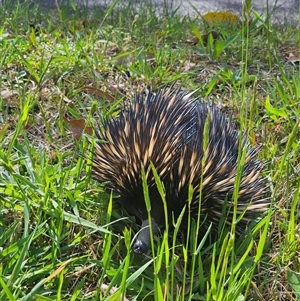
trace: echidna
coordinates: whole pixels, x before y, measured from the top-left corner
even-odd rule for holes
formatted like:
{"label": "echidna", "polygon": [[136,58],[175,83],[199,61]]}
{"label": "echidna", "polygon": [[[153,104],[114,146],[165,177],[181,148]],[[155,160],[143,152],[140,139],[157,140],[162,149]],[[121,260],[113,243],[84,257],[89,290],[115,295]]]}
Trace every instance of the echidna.
{"label": "echidna", "polygon": [[[162,89],[155,93],[150,93],[146,96],[137,95],[130,106],[122,110],[118,117],[103,122],[102,127],[97,133],[98,142],[96,143],[92,169],[93,177],[100,182],[107,182],[106,187],[120,195],[119,202],[129,213],[135,215],[142,223],[142,228],[133,247],[134,252],[140,254],[147,250],[149,243],[150,232],[146,207],[144,199],[141,171],[145,171],[151,205],[151,216],[152,232],[156,233],[159,228],[165,225],[165,215],[162,200],[157,188],[153,174],[153,165],[164,186],[169,219],[178,217],[187,203],[189,188],[193,187],[193,194],[189,216],[196,217],[198,213],[199,200],[201,199],[201,214],[206,226],[217,223],[222,215],[222,209],[225,202],[229,209],[229,215],[227,219],[230,224],[234,205],[238,207],[236,213],[243,214],[241,224],[245,225],[256,213],[265,211],[268,206],[265,181],[262,175],[264,164],[256,158],[258,148],[250,148],[248,140],[240,135],[231,122],[212,104],[202,102],[197,98],[193,98],[193,93],[187,93],[172,87]],[[233,197],[236,178],[240,170],[241,176],[239,186],[238,203],[233,205]],[[239,149],[246,151],[242,169],[238,167]]]}

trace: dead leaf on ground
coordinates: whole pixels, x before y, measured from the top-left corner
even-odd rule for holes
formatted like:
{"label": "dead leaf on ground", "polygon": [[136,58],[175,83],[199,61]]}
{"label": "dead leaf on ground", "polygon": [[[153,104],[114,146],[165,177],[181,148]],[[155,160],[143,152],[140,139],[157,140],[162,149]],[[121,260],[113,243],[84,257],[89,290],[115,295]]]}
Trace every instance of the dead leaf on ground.
{"label": "dead leaf on ground", "polygon": [[[218,38],[220,34],[219,32],[215,30],[212,30],[206,33],[201,34],[201,39],[203,43],[203,44],[207,44],[209,36],[211,34],[214,39],[214,40]],[[197,36],[193,36],[193,37],[187,40],[185,44],[196,45],[199,43],[199,38]]]}
{"label": "dead leaf on ground", "polygon": [[287,56],[287,61],[294,64],[297,63],[299,63],[300,59],[299,58],[299,54],[296,55],[292,53],[289,53],[288,58]]}
{"label": "dead leaf on ground", "polygon": [[87,133],[88,135],[92,135],[93,133],[93,128],[89,126],[86,126],[86,122],[85,119],[72,119],[70,120],[65,117],[62,118],[69,124],[71,133],[76,140],[78,140],[80,139],[83,132]]}
{"label": "dead leaf on ground", "polygon": [[89,86],[85,86],[81,89],[86,92],[87,92],[92,95],[107,99],[108,101],[112,102],[116,101],[115,96],[114,98],[111,94],[100,89]]}
{"label": "dead leaf on ground", "polygon": [[213,30],[211,31],[207,32],[209,33],[202,34],[201,38],[202,38],[203,43],[206,44],[208,41],[210,35],[212,35],[212,36],[214,40],[218,38],[220,35],[221,34],[217,31]]}
{"label": "dead leaf on ground", "polygon": [[[107,291],[108,287],[109,286],[105,284],[101,284],[101,290],[104,294]],[[109,292],[108,294],[111,295],[115,293],[118,289],[117,287],[112,287]],[[129,298],[128,300],[124,294],[122,301],[129,301]],[[119,301],[119,298],[118,300],[116,299],[113,301]]]}
{"label": "dead leaf on ground", "polygon": [[11,107],[15,107],[19,105],[19,101],[17,97],[20,94],[15,90],[4,89],[0,91],[0,95],[3,100],[6,100],[6,104]]}
{"label": "dead leaf on ground", "polygon": [[185,43],[188,44],[193,45],[197,45],[199,42],[199,38],[196,36],[194,36],[189,39],[187,39]]}
{"label": "dead leaf on ground", "polygon": [[190,61],[190,60],[186,60],[188,61],[185,61],[183,67],[183,71],[186,72],[191,70],[195,68],[196,64]]}

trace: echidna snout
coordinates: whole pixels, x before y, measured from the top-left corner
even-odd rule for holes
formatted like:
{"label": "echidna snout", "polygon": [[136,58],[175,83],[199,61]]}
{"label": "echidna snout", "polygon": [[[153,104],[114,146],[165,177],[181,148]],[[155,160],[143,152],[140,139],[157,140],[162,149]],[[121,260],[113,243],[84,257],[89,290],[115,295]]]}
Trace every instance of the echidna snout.
{"label": "echidna snout", "polygon": [[[203,222],[200,231],[207,229],[210,224],[217,225],[222,217],[226,217],[227,223],[231,223],[235,213],[242,216],[237,225],[240,229],[245,228],[249,221],[253,220],[256,214],[267,210],[269,206],[269,194],[265,180],[262,174],[264,167],[264,163],[257,159],[258,147],[251,147],[247,137],[240,134],[230,120],[226,119],[222,113],[212,104],[206,103],[192,97],[193,93],[188,93],[176,90],[172,87],[160,90],[156,93],[149,93],[146,97],[138,95],[130,105],[121,110],[120,114],[113,119],[104,121],[100,130],[95,133],[100,141],[95,144],[93,160],[92,176],[98,181],[107,183],[106,188],[112,190],[120,196],[119,201],[126,211],[136,216],[142,223],[142,228],[133,247],[134,252],[140,254],[145,252],[149,246],[150,236],[149,224],[146,220],[147,214],[144,198],[144,190],[142,178],[143,170],[148,187],[151,206],[152,230],[153,235],[157,232],[158,226],[165,225],[165,213],[153,173],[153,166],[163,185],[169,221],[178,218],[188,202],[188,197],[191,186],[193,190],[192,200],[189,200],[189,210],[185,210],[183,221],[188,221],[187,217],[197,218],[200,207],[200,218]],[[239,185],[238,202],[233,204],[233,200],[236,195],[236,177],[240,178]],[[240,150],[243,150],[243,165],[240,169]]]}
{"label": "echidna snout", "polygon": [[[150,229],[150,225],[148,220],[146,220],[142,222],[141,229],[135,242],[133,246],[133,250],[136,254],[140,254],[144,253],[148,249],[150,242],[150,233],[151,233]],[[158,229],[158,226],[154,220],[153,218],[151,221],[152,231],[152,233],[153,235],[157,233]]]}

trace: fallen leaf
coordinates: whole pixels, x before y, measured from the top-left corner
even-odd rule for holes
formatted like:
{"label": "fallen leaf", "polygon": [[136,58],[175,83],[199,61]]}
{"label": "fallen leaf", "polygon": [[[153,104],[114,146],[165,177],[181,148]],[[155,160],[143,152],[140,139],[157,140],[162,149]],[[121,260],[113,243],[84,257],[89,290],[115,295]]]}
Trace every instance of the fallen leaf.
{"label": "fallen leaf", "polygon": [[[104,294],[107,291],[108,287],[109,286],[105,284],[101,284],[101,290]],[[111,295],[115,293],[118,289],[117,287],[112,287],[109,292],[108,294]],[[123,296],[123,297],[122,301],[128,301],[130,300],[125,297],[127,296]],[[119,298],[118,300],[116,299],[113,301],[119,301]]]}
{"label": "fallen leaf", "polygon": [[93,128],[89,126],[86,126],[86,122],[85,119],[75,119],[69,120],[65,117],[62,118],[69,124],[73,137],[78,140],[80,139],[83,132],[87,133],[88,135],[92,135],[93,133]]}
{"label": "fallen leaf", "polygon": [[206,44],[208,41],[210,35],[212,35],[212,36],[214,39],[215,40],[219,37],[220,33],[217,31],[213,30],[211,31],[210,31],[207,33],[201,35],[203,43]]}
{"label": "fallen leaf", "polygon": [[81,89],[84,91],[96,96],[104,98],[112,102],[116,101],[116,100],[112,95],[107,92],[104,91],[100,89],[89,86],[85,86]]}
{"label": "fallen leaf", "polygon": [[191,37],[190,39],[186,40],[186,44],[195,45],[197,45],[199,42],[199,38],[196,36]]}
{"label": "fallen leaf", "polygon": [[[213,36],[214,40],[218,38],[220,34],[219,32],[215,30],[212,30],[206,33],[201,34],[201,39],[204,45],[205,44],[206,44],[208,40],[210,33]],[[197,45],[199,42],[199,38],[197,36],[193,36],[193,37],[187,40],[186,39],[186,44],[195,45]]]}
{"label": "fallen leaf", "polygon": [[188,60],[186,61],[185,62],[183,66],[183,71],[185,72],[189,71],[195,67],[197,65],[189,60]]}
{"label": "fallen leaf", "polygon": [[13,90],[5,89],[0,91],[0,97],[5,100],[6,100],[6,104],[8,104],[8,106],[13,107],[19,106],[19,101],[17,97],[15,97],[19,95],[19,93],[15,90]]}
{"label": "fallen leaf", "polygon": [[289,56],[287,57],[287,61],[294,64],[297,63],[299,63],[299,55],[294,55],[293,53],[289,53]]}

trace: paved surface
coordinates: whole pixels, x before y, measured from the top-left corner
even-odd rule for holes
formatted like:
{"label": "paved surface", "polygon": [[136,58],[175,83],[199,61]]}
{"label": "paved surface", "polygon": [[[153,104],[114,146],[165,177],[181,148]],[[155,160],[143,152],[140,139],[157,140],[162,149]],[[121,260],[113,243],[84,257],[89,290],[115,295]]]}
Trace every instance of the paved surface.
{"label": "paved surface", "polygon": [[[198,12],[203,13],[210,11],[223,10],[230,10],[240,15],[242,10],[242,4],[245,0],[130,0],[134,3],[138,6],[141,3],[152,2],[157,8],[162,8],[167,6],[170,10],[178,8],[178,11],[183,15],[194,15]],[[271,12],[275,20],[279,18],[281,20],[299,20],[299,4],[300,0],[252,0],[252,8],[261,14],[266,14],[267,11]],[[107,6],[113,2],[113,0],[74,0],[79,4],[85,3],[89,6],[98,5]],[[128,3],[129,0],[120,0],[120,5]]]}
{"label": "paved surface", "polygon": [[[161,9],[167,6],[169,11],[178,8],[179,13],[183,15],[196,15],[197,12],[204,13],[209,11],[224,10],[228,10],[236,13],[240,15],[242,10],[242,4],[246,0],[119,0],[119,6],[125,5],[129,2],[131,2],[138,6],[141,4],[152,2],[156,8]],[[299,20],[299,4],[300,0],[252,0],[253,9],[261,14],[265,14],[268,8],[268,12],[272,12],[273,20],[291,21],[291,20],[295,21]],[[79,5],[92,7],[95,6],[108,7],[114,0],[72,0]],[[55,8],[55,0],[31,0],[32,3],[38,3],[45,9]],[[61,4],[67,4],[70,0],[57,0]],[[15,2],[18,0],[0,0],[0,3],[7,2]]]}
{"label": "paved surface", "polygon": [[[175,1],[181,4],[180,11],[183,13],[193,14],[193,9],[191,6],[191,4],[196,7],[202,13],[213,10],[229,10],[238,13],[242,12],[242,3],[245,1],[239,0],[217,0],[213,1],[211,0],[192,0],[188,1]],[[297,15],[298,13],[299,0],[279,0],[275,1],[273,0],[269,0],[268,3],[269,7],[269,11],[275,10],[275,14],[283,16],[288,16],[292,13],[293,15]],[[260,13],[265,13],[267,10],[267,0],[252,0],[252,8]]]}

